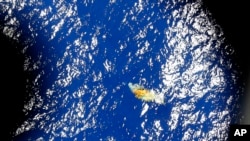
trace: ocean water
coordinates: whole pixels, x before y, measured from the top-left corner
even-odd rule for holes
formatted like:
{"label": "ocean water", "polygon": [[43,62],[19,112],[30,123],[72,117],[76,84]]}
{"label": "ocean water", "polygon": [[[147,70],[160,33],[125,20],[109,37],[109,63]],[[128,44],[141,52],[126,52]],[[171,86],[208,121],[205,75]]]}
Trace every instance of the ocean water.
{"label": "ocean water", "polygon": [[[164,0],[144,1],[140,0],[136,1],[110,0],[99,1],[93,0],[64,0],[46,2],[38,0],[28,0],[18,1],[0,0],[0,18],[1,22],[0,29],[3,34],[21,44],[17,50],[24,56],[23,71],[33,77],[25,78],[26,95],[22,111],[24,116],[12,133],[13,140],[35,140],[39,141],[70,140],[98,140],[102,141],[157,140],[185,141],[194,140],[228,140],[229,125],[237,121],[240,93],[237,81],[239,74],[236,70],[237,65],[231,60],[234,53],[233,48],[225,42],[225,38],[223,32],[203,6],[201,1],[182,0],[162,1]],[[128,86],[128,82],[137,83],[156,92],[164,97],[165,104],[159,104],[152,102],[146,102],[136,98],[131,92]]]}

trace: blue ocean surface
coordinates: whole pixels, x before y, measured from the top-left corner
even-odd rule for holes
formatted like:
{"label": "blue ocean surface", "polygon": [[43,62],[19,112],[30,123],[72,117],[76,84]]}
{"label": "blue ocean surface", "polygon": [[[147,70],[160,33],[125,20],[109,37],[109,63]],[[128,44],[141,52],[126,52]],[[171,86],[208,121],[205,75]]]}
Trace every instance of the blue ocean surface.
{"label": "blue ocean surface", "polygon": [[[27,97],[23,107],[24,119],[13,132],[13,140],[55,141],[59,140],[116,141],[136,141],[140,140],[165,141],[179,141],[202,140],[206,141],[227,140],[228,136],[229,125],[236,122],[238,113],[240,92],[237,82],[238,73],[231,58],[234,52],[232,48],[225,41],[224,35],[219,25],[210,17],[210,13],[204,9],[200,0],[195,1],[189,0],[150,0],[127,1],[121,0],[67,0],[51,1],[29,0],[18,1],[0,0],[0,17],[4,24],[0,26],[1,31],[7,36],[21,43],[24,48],[17,48],[25,58],[23,65],[24,71],[33,76],[26,79],[26,87]],[[164,97],[165,104],[158,104],[154,102],[146,102],[136,98],[128,86],[128,82],[137,83]]]}

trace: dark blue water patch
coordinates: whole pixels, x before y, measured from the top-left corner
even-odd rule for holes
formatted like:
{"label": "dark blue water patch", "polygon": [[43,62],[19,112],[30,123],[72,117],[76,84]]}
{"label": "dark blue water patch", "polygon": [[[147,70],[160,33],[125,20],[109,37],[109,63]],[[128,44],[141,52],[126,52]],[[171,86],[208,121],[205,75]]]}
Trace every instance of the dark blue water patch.
{"label": "dark blue water patch", "polygon": [[[123,99],[114,99],[116,102],[116,100],[120,101],[116,108],[113,110],[108,108],[109,106],[99,113],[97,119],[102,123],[107,123],[105,124],[101,124],[103,133],[102,132],[100,137],[110,136],[119,137],[119,139],[132,139],[135,134],[135,133],[140,132],[141,129],[139,129],[140,125],[139,118],[140,120],[140,106],[136,104],[141,102],[139,100],[132,96],[134,94],[126,93]],[[100,132],[96,133],[100,135]]]}
{"label": "dark blue water patch", "polygon": [[32,128],[34,129],[30,129],[29,132],[25,132],[19,135],[15,136],[13,136],[12,140],[17,141],[25,140],[29,141],[38,139],[42,137],[44,140],[48,140],[50,139],[48,135],[46,135],[46,133],[41,130],[37,128]]}
{"label": "dark blue water patch", "polygon": [[160,104],[154,103],[146,103],[149,105],[149,109],[145,115],[149,120],[150,121],[154,121],[154,119],[159,120],[164,123],[162,124],[161,124],[163,129],[167,129],[169,128],[167,124],[165,123],[167,123],[169,118],[170,118],[172,107],[171,103]]}

